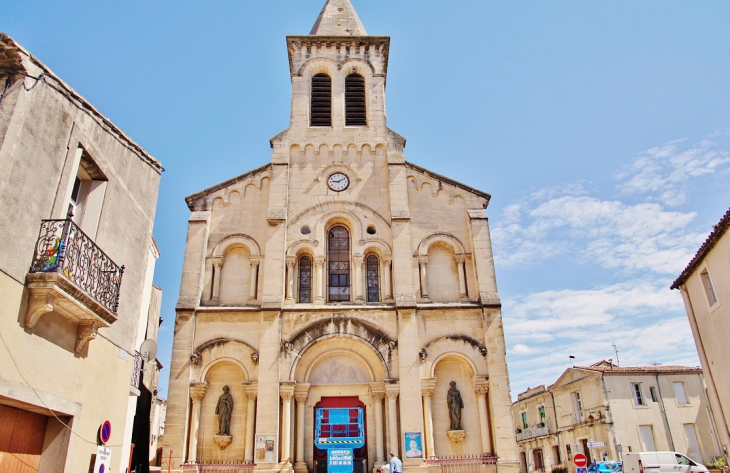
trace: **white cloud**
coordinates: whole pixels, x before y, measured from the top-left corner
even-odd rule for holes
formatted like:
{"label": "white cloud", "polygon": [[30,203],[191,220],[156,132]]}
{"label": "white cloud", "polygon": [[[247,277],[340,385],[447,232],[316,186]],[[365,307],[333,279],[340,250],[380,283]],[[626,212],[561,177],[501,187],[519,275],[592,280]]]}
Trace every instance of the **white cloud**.
{"label": "white cloud", "polygon": [[591,262],[607,268],[618,268],[627,271],[647,271],[662,274],[678,274],[706,235],[702,233],[693,233],[687,229],[697,215],[693,212],[687,213],[665,211],[658,203],[644,203],[632,205],[617,201],[609,201],[587,196],[564,195],[540,202],[532,196],[524,202],[509,207],[510,216],[504,224],[498,222],[493,231],[498,263],[508,267],[539,263],[562,254],[572,254],[586,262]]}
{"label": "white cloud", "polygon": [[535,353],[535,351],[526,345],[522,344],[515,344],[510,352],[519,355],[526,355]]}
{"label": "white cloud", "polygon": [[675,140],[658,147],[652,148],[642,153],[616,176],[618,180],[623,181],[617,188],[624,194],[649,195],[651,199],[667,205],[674,206],[684,203],[687,197],[687,190],[685,184],[689,179],[727,170],[730,163],[730,154],[727,150],[716,149],[716,144],[707,140],[701,141],[684,150],[679,147],[685,140]]}

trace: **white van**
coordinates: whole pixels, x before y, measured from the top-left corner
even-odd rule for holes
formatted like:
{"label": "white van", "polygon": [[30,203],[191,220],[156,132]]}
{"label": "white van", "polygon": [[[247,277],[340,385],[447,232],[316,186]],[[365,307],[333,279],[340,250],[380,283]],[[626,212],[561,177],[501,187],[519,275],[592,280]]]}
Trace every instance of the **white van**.
{"label": "white van", "polygon": [[623,453],[623,473],[708,473],[708,469],[703,465],[696,462],[684,455],[676,452],[639,452],[635,453]]}

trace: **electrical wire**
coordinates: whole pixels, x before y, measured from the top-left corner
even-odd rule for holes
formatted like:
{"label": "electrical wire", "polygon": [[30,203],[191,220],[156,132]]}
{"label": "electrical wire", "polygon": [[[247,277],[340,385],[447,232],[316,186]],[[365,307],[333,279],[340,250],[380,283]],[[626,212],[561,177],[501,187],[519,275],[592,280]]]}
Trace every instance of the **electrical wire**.
{"label": "electrical wire", "polygon": [[[0,331],[0,338],[16,369],[26,384],[34,393],[43,406],[56,418],[56,420],[77,437],[88,444],[98,445],[98,442],[88,440],[76,432],[56,415],[54,411],[46,404],[36,390],[28,381],[21,370],[16,360],[6,342]],[[113,445],[104,445],[107,447],[122,447],[124,444],[115,444]]]}

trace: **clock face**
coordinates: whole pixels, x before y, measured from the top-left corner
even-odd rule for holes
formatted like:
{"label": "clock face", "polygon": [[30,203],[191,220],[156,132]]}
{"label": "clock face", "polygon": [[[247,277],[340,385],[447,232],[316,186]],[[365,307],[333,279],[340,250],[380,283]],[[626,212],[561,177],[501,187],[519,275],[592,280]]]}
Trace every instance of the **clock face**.
{"label": "clock face", "polygon": [[339,173],[333,173],[328,179],[328,187],[334,191],[339,192],[344,190],[348,188],[349,184],[349,178],[345,174],[337,172]]}

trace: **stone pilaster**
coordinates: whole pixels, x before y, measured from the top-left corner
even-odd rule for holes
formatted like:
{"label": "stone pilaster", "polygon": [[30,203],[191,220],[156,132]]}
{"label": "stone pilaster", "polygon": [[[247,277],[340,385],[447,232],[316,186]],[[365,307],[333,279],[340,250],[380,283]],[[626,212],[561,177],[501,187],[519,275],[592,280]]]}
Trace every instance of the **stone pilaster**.
{"label": "stone pilaster", "polygon": [[436,384],[437,379],[434,378],[421,379],[421,391],[423,398],[423,414],[425,425],[425,440],[426,454],[427,458],[435,458],[436,454],[434,444],[433,415],[432,412],[432,399]]}

